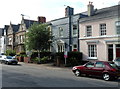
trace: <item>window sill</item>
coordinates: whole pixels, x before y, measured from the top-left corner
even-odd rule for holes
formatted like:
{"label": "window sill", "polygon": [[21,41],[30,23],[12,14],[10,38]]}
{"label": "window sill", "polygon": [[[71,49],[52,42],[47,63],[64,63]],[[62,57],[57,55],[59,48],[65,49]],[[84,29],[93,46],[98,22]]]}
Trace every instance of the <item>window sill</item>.
{"label": "window sill", "polygon": [[88,60],[97,60],[99,58],[95,57],[88,57]]}

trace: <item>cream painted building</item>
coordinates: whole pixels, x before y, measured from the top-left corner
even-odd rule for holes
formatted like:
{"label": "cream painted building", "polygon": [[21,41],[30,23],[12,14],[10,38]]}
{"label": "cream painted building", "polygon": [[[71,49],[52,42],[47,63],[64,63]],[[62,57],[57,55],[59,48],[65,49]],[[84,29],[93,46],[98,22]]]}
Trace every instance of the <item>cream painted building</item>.
{"label": "cream painted building", "polygon": [[111,61],[117,57],[120,57],[120,19],[119,21],[120,15],[120,5],[118,5],[101,9],[97,10],[96,8],[94,11],[94,7],[91,2],[90,4],[89,2],[88,9],[88,17],[82,18],[79,21],[79,27],[80,31],[79,32],[80,50],[83,54],[83,60],[100,60]]}

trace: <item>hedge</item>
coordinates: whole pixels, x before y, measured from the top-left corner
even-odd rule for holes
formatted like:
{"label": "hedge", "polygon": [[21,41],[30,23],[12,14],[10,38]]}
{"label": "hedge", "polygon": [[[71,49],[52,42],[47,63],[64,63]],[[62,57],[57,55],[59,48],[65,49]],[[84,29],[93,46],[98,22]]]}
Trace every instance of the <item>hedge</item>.
{"label": "hedge", "polygon": [[[80,52],[68,52],[68,56],[66,60],[67,60],[67,65],[65,66],[73,66],[82,64],[82,53]],[[59,52],[55,54],[55,58],[56,56],[55,60],[56,62],[56,60],[59,56],[61,63],[65,63],[64,52]]]}

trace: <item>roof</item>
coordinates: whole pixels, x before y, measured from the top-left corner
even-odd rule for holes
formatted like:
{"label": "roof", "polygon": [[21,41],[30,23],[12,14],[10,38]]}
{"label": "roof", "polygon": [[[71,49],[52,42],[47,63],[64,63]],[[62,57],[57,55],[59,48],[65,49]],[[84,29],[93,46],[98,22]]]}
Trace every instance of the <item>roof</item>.
{"label": "roof", "polygon": [[119,15],[118,12],[120,11],[119,7],[120,9],[120,5],[116,5],[114,6],[100,9],[96,10],[98,9],[96,9],[93,16],[89,16],[85,18],[81,18],[80,21],[81,22],[89,21],[99,19],[106,18],[115,17],[113,16],[118,16]]}
{"label": "roof", "polygon": [[24,19],[24,22],[26,25],[27,30],[32,24],[37,23],[39,22],[37,21],[32,20]]}
{"label": "roof", "polygon": [[9,27],[9,25],[5,25],[4,28],[5,31],[6,29],[6,33],[7,35],[7,31]]}
{"label": "roof", "polygon": [[19,29],[20,24],[16,25],[12,24],[13,32],[17,32]]}
{"label": "roof", "polygon": [[[120,15],[118,14],[120,11],[119,7],[120,9],[120,5],[115,5],[115,6],[103,8],[101,9],[95,9],[94,15],[93,16],[89,16],[87,15],[87,11],[79,13],[72,15],[71,14],[72,17],[78,15],[80,16],[80,22],[92,20],[97,19],[105,18],[110,17],[116,16]],[[62,19],[69,18],[67,17],[64,17],[56,19],[49,21],[48,22],[48,23],[54,21],[56,21]]]}

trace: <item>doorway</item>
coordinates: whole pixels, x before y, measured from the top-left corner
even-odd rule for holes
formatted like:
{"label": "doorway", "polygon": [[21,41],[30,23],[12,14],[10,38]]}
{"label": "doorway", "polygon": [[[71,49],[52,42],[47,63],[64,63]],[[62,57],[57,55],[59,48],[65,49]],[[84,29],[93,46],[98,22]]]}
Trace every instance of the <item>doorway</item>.
{"label": "doorway", "polygon": [[108,61],[112,61],[113,59],[113,44],[109,44],[111,45],[108,45]]}

